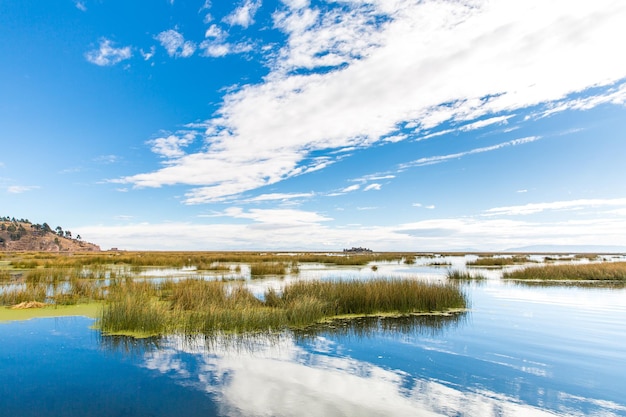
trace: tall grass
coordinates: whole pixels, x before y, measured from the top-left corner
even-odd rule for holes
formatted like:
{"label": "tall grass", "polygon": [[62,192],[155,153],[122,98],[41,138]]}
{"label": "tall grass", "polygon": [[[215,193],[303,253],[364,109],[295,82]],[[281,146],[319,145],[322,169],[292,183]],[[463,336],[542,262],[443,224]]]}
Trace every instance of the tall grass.
{"label": "tall grass", "polygon": [[11,290],[5,288],[4,291],[0,292],[0,305],[5,306],[12,306],[24,302],[33,301],[45,303],[47,300],[47,289],[46,285],[40,284],[28,284],[24,285],[20,285]]}
{"label": "tall grass", "polygon": [[464,281],[483,280],[487,278],[484,275],[479,273],[471,273],[468,271],[463,272],[458,270],[448,270],[446,274],[446,279],[454,281]]}
{"label": "tall grass", "polygon": [[512,256],[500,257],[488,256],[480,257],[473,261],[467,262],[467,266],[485,267],[492,266],[502,266],[513,265],[523,263],[534,262],[526,255],[516,255]]}
{"label": "tall grass", "polygon": [[297,303],[308,298],[317,299],[323,306],[323,314],[329,316],[354,315],[367,315],[381,313],[395,313],[404,314],[416,312],[428,312],[439,311],[452,308],[466,308],[466,302],[462,293],[455,287],[428,283],[407,279],[383,279],[367,281],[300,281],[286,286],[280,298],[283,304]]}
{"label": "tall grass", "polygon": [[286,267],[285,263],[279,262],[258,262],[256,263],[252,263],[250,266],[251,276],[271,275],[285,275],[286,271]]}
{"label": "tall grass", "polygon": [[551,265],[532,267],[528,267],[520,270],[503,273],[503,278],[508,279],[527,280],[587,280],[594,281],[598,280],[613,281],[626,281],[626,262],[609,262],[607,263],[573,264],[557,265]]}
{"label": "tall grass", "polygon": [[177,282],[168,282],[158,286],[139,287],[134,284],[126,285],[119,289],[103,309],[100,325],[104,332],[138,332],[142,334],[162,334],[166,332],[178,332],[186,334],[225,332],[230,333],[281,331],[285,329],[302,327],[340,316],[352,315],[359,316],[383,314],[404,314],[441,311],[466,307],[467,302],[464,294],[455,286],[424,283],[411,280],[389,279],[366,281],[351,281],[323,282],[319,281],[297,282],[286,286],[281,293],[271,289],[266,292],[263,301],[257,298],[242,284],[233,285],[219,281],[188,280]]}

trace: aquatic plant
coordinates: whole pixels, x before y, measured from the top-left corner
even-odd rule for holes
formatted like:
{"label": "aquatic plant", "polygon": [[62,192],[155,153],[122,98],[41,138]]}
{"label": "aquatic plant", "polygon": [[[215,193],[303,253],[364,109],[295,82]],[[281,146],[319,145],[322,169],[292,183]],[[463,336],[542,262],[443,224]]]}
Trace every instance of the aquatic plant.
{"label": "aquatic plant", "polygon": [[468,271],[448,270],[445,277],[449,280],[458,281],[462,281],[483,280],[487,278],[484,275],[479,273],[472,273]]}
{"label": "aquatic plant", "polygon": [[467,262],[467,266],[481,267],[498,266],[502,266],[519,264],[523,263],[534,262],[526,255],[515,255],[513,256],[485,256],[477,258],[476,260]]}
{"label": "aquatic plant", "polygon": [[556,265],[534,266],[515,271],[506,272],[502,275],[506,279],[525,280],[591,280],[589,281],[601,280],[626,281],[626,262],[604,262],[602,263],[572,264]]}
{"label": "aquatic plant", "polygon": [[270,275],[284,275],[286,272],[286,267],[285,263],[279,262],[258,262],[250,265],[251,276]]}
{"label": "aquatic plant", "polygon": [[285,329],[301,327],[343,316],[360,316],[384,314],[401,314],[422,313],[466,308],[467,302],[464,295],[456,286],[425,283],[409,279],[379,279],[368,281],[306,281],[289,284],[279,293],[272,289],[267,290],[262,300],[256,297],[242,283],[232,284],[220,281],[186,280],[178,282],[169,281],[159,285],[133,283],[116,289],[104,308],[99,324],[103,331],[113,333],[121,332],[147,334],[162,334],[166,332],[180,332],[186,334],[224,332],[228,333],[281,331]]}

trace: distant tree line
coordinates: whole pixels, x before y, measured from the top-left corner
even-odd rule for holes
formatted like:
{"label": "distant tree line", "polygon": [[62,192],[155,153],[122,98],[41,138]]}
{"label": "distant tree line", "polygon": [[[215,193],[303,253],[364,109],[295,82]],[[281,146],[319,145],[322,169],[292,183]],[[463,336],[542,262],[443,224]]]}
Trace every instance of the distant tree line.
{"label": "distant tree line", "polygon": [[343,252],[346,253],[371,253],[373,252],[371,249],[362,247],[353,247],[349,249],[343,249]]}
{"label": "distant tree line", "polygon": [[[53,233],[60,237],[63,237],[68,239],[72,239],[72,232],[69,230],[63,230],[62,226],[58,226],[53,230],[47,223],[39,224],[33,224],[27,219],[17,219],[14,217],[5,216],[0,218],[1,223],[0,226],[0,231],[5,231],[9,233],[9,238],[12,240],[18,240],[26,234],[26,230],[22,224],[30,224],[33,234],[36,235],[42,236],[48,233]],[[81,240],[81,236],[77,235],[75,240]],[[10,222],[7,226],[6,222]],[[1,243],[5,243],[3,239]]]}

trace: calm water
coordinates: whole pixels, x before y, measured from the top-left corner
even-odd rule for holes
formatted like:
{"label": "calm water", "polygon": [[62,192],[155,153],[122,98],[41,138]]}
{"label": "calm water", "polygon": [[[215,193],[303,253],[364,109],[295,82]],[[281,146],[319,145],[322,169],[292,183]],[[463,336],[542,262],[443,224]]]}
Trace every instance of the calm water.
{"label": "calm water", "polygon": [[[453,317],[422,317],[400,320],[364,320],[311,330],[304,334],[286,334],[270,338],[224,339],[203,340],[172,337],[140,341],[119,337],[104,337],[90,327],[94,320],[83,318],[40,319],[0,324],[0,415],[8,416],[406,416],[626,416],[626,289],[524,286],[499,280],[495,271],[486,282],[464,286],[472,304],[471,312]],[[388,265],[381,269],[400,273],[413,273],[424,266]],[[329,271],[313,268],[301,270],[303,278],[324,277]],[[433,268],[421,271],[428,279],[440,279],[445,272]],[[254,282],[254,286],[279,285],[278,279]],[[369,276],[369,269],[341,272]]]}

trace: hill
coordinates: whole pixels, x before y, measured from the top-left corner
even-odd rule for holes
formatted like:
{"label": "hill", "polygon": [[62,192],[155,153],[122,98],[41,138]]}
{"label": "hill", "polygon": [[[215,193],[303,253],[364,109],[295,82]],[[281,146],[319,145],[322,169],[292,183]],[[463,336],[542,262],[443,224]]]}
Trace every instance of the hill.
{"label": "hill", "polygon": [[4,217],[0,217],[0,251],[31,251],[64,252],[100,251],[100,247],[92,243],[86,242],[81,239],[80,234],[73,237],[71,231],[56,227],[53,231],[47,223],[39,224],[34,224],[25,219],[19,219]]}

